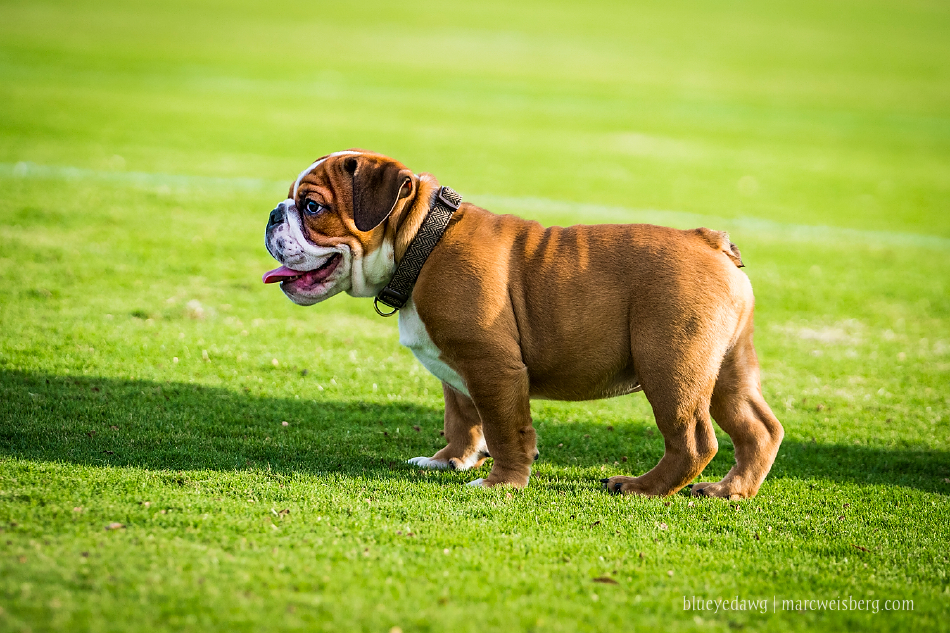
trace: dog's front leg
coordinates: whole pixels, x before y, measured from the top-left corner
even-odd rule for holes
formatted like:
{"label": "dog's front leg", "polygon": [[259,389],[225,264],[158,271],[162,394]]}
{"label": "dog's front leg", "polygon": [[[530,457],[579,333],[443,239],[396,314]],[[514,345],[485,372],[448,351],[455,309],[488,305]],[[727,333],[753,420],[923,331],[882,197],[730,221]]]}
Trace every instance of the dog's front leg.
{"label": "dog's front leg", "polygon": [[489,455],[483,435],[481,419],[472,400],[443,381],[443,390],[445,403],[444,432],[448,444],[431,458],[421,457],[410,459],[409,463],[426,468],[461,470],[466,470],[479,467]]}
{"label": "dog's front leg", "polygon": [[532,426],[529,399],[529,382],[527,369],[524,365],[507,367],[496,359],[486,359],[481,362],[466,362],[467,370],[466,383],[472,399],[482,421],[482,428],[488,449],[493,459],[493,465],[488,478],[472,481],[470,485],[492,486],[502,484],[509,484],[519,488],[527,485],[532,464],[537,457],[536,434]]}

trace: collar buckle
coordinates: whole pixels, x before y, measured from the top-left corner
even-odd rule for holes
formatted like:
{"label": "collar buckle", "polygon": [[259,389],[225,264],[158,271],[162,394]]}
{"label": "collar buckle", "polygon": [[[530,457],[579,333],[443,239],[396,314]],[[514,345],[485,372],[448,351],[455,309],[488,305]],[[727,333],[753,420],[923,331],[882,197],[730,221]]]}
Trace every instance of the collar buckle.
{"label": "collar buckle", "polygon": [[437,197],[439,201],[440,201],[454,211],[458,209],[463,198],[455,191],[448,187],[441,187]]}
{"label": "collar buckle", "polygon": [[[403,307],[410,298],[390,287],[387,287],[379,292],[374,303],[380,302],[391,308],[395,311]],[[391,316],[392,313],[388,314],[382,314],[377,306],[376,310],[383,316]]]}
{"label": "collar buckle", "polygon": [[[374,298],[374,308],[379,315],[383,317],[390,317],[398,312],[399,308],[390,305],[383,300],[378,296]],[[386,305],[392,309],[390,312],[386,313],[380,309],[379,304],[381,301]]]}

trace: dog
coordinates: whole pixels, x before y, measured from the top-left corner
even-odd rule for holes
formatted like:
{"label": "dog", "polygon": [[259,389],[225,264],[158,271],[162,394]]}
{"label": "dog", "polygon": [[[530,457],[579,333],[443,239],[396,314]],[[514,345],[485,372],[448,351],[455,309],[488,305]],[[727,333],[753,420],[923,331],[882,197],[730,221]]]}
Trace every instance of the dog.
{"label": "dog", "polygon": [[[753,343],[753,293],[738,250],[725,233],[702,228],[685,231],[645,224],[549,227],[510,215],[497,215],[460,199],[429,173],[416,174],[396,160],[370,151],[348,150],[323,156],[301,172],[269,217],[265,233],[266,249],[282,266],[264,275],[264,283],[276,283],[296,305],[312,305],[341,292],[369,298],[398,309],[399,339],[443,385],[446,446],[432,456],[408,460],[418,467],[466,470],[493,459],[489,476],[469,483],[480,486],[526,486],[539,451],[528,404],[531,398],[573,401],[599,399],[643,391],[666,443],[658,465],[638,477],[614,476],[600,481],[609,492],[653,496],[672,495],[697,478],[719,449],[710,414],[734,442],[735,464],[721,481],[692,484],[691,495],[734,499],[754,497],[775,460],[785,431],[762,396],[759,367]],[[416,262],[407,286],[402,268]],[[402,278],[402,291],[392,290],[396,278]]]}

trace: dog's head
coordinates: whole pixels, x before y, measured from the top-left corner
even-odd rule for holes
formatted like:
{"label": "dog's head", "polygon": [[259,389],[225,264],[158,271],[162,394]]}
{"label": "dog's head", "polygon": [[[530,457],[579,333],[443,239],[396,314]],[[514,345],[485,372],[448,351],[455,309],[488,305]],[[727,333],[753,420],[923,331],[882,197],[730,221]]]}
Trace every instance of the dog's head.
{"label": "dog's head", "polygon": [[282,291],[298,305],[311,305],[344,291],[354,296],[372,297],[387,284],[394,271],[394,238],[398,219],[417,196],[420,178],[399,162],[379,154],[358,150],[347,150],[320,158],[301,173],[291,187],[287,197],[270,214],[265,233],[265,243],[268,251],[282,266],[264,275],[264,283],[280,283]]}

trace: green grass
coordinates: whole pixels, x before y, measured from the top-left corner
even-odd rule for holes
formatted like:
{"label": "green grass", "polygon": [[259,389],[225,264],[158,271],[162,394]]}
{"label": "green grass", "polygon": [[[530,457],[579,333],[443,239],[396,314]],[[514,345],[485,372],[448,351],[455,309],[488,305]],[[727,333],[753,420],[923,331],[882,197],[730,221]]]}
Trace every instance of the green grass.
{"label": "green grass", "polygon": [[[0,631],[406,630],[946,630],[950,609],[950,206],[950,10],[942,2],[736,3],[482,3],[435,9],[414,3],[30,2],[0,3]],[[749,501],[617,498],[597,489],[604,474],[639,474],[656,464],[664,447],[642,395],[588,403],[532,403],[542,457],[526,490],[473,490],[462,484],[485,473],[420,472],[403,462],[441,447],[441,388],[398,343],[395,321],[377,318],[369,302],[341,298],[304,310],[258,280],[273,264],[262,245],[266,215],[301,168],[318,155],[353,146],[385,152],[457,189],[475,203],[553,223],[639,221],[730,230],[741,250],[757,295],[757,336],[766,396],[787,430],[785,444],[759,496]],[[684,598],[768,600],[768,611],[684,612]],[[783,600],[876,599],[878,611],[784,610]],[[721,478],[734,460],[730,439],[720,434],[720,451],[702,478]],[[885,611],[885,600],[913,600],[913,611]]]}

